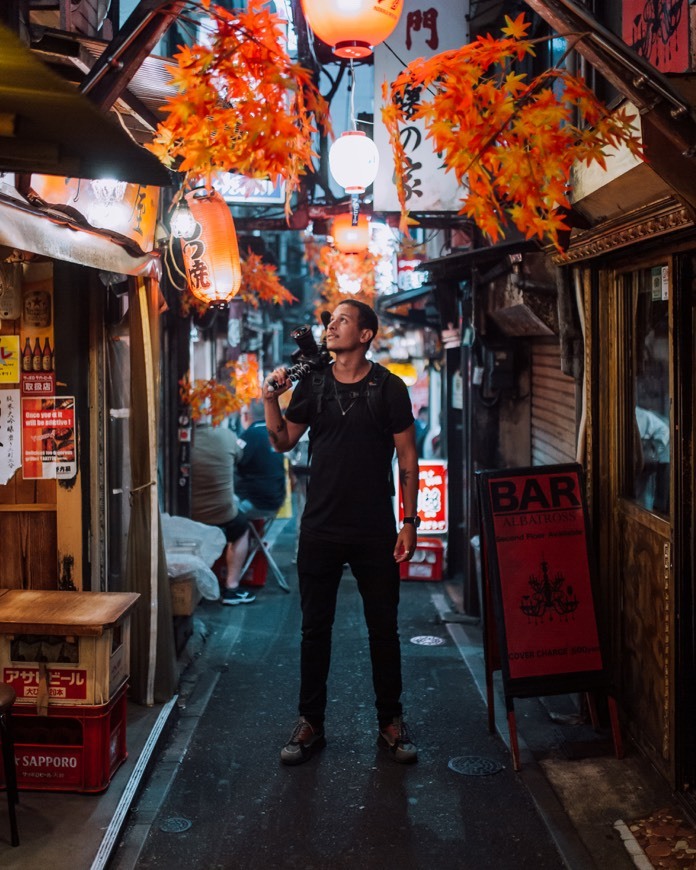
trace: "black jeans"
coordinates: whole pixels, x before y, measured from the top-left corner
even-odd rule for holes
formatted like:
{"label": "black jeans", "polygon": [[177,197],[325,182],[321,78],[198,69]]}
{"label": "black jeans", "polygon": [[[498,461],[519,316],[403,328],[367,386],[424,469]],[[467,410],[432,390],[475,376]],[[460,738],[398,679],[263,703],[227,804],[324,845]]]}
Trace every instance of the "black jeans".
{"label": "black jeans", "polygon": [[315,727],[323,727],[327,697],[327,681],[330,663],[332,630],[335,614],[337,594],[344,564],[349,564],[354,575],[362,598],[365,619],[368,630],[375,702],[379,724],[384,725],[402,713],[400,698],[402,689],[401,664],[398,628],[398,609],[400,586],[399,570],[393,556],[396,534],[385,539],[344,542],[324,541],[302,531],[300,537],[298,555],[298,572],[302,611],[301,678],[299,713]]}

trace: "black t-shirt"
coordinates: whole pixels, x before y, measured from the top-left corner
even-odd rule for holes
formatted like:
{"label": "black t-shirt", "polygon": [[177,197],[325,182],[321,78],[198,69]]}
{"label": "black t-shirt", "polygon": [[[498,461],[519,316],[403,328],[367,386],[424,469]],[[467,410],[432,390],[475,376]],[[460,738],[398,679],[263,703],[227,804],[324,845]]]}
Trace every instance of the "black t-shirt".
{"label": "black t-shirt", "polygon": [[291,422],[310,425],[311,461],[307,500],[302,520],[302,530],[328,540],[350,540],[394,534],[395,522],[392,500],[393,486],[391,471],[394,448],[393,436],[407,429],[413,422],[410,398],[403,380],[389,373],[377,393],[384,406],[376,416],[367,405],[366,390],[371,373],[355,384],[342,384],[326,369],[321,411],[316,413],[317,397],[313,395],[312,376],[300,381],[295,388],[285,417]]}
{"label": "black t-shirt", "polygon": [[275,452],[271,446],[267,429],[264,423],[260,421],[252,424],[242,434],[238,442],[243,448],[243,453],[237,464],[235,482],[236,493],[240,499],[248,499],[258,510],[278,510],[285,500],[285,469],[283,456]]}

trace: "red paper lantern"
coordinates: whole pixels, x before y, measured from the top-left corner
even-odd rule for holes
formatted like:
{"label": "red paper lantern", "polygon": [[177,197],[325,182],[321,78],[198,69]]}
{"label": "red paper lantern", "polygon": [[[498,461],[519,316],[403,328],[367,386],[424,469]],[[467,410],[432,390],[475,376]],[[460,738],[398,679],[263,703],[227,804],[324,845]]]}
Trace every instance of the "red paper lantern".
{"label": "red paper lantern", "polygon": [[194,234],[181,240],[188,287],[196,297],[209,304],[220,304],[228,301],[238,293],[241,285],[241,267],[236,232],[230,209],[220,194],[213,190],[193,190],[185,196],[188,207],[196,222]]}
{"label": "red paper lantern", "polygon": [[384,41],[395,29],[403,9],[403,0],[301,0],[305,17],[312,31],[323,41],[331,46],[335,55],[342,58],[363,58],[370,55],[374,46]]}
{"label": "red paper lantern", "polygon": [[351,214],[347,213],[337,216],[332,222],[332,233],[335,248],[344,254],[355,254],[365,251],[369,245],[370,238],[368,218],[364,215],[359,215],[357,225],[353,227]]}

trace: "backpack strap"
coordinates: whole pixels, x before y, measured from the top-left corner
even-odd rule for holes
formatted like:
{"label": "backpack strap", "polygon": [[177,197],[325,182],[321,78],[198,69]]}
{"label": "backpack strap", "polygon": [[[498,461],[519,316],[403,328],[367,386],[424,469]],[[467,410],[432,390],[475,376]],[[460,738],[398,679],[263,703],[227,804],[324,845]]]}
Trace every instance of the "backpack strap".
{"label": "backpack strap", "polygon": [[374,363],[370,375],[366,388],[366,396],[368,409],[373,420],[383,432],[386,435],[391,436],[385,411],[386,411],[385,405],[383,399],[383,392],[386,381],[393,376],[391,372],[379,363]]}
{"label": "backpack strap", "polygon": [[327,368],[312,371],[312,393],[314,409],[314,414],[319,414],[323,410],[324,396],[326,388],[327,379],[326,375],[328,370]]}

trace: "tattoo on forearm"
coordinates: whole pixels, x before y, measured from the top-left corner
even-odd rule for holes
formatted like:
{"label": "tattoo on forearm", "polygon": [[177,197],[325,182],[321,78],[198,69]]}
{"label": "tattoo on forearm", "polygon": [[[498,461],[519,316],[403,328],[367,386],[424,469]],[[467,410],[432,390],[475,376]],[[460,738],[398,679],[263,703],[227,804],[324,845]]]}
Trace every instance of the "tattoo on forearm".
{"label": "tattoo on forearm", "polygon": [[405,468],[401,468],[399,471],[400,480],[402,487],[405,487],[411,478],[411,472]]}
{"label": "tattoo on forearm", "polygon": [[278,433],[283,432],[286,428],[285,421],[281,420],[276,426],[275,431],[270,429],[268,430],[269,434],[269,438],[273,445],[277,445],[279,441]]}

